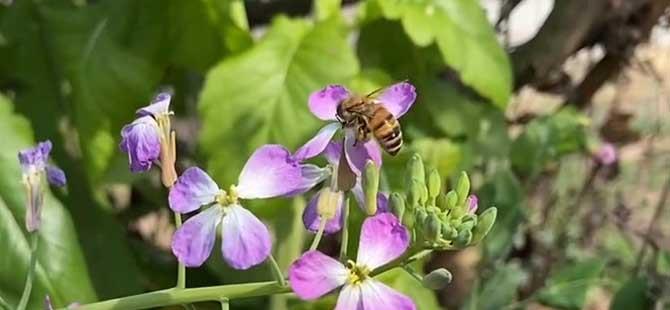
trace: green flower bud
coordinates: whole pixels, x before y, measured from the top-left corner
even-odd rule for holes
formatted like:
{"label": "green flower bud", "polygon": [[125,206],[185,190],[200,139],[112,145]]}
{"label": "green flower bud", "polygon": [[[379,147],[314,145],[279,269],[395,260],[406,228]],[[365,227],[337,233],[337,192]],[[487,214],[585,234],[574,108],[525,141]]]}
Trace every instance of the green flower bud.
{"label": "green flower bud", "polygon": [[398,219],[402,221],[404,213],[405,213],[405,201],[403,196],[399,193],[394,192],[390,196],[389,202],[391,211]]}
{"label": "green flower bud", "polygon": [[429,214],[425,222],[424,233],[425,239],[432,241],[436,241],[440,238],[441,232],[441,222],[436,214]]}
{"label": "green flower bud", "polygon": [[492,207],[487,209],[478,216],[478,224],[474,227],[473,234],[472,243],[476,244],[482,240],[488,233],[491,229],[496,219],[497,213],[497,209],[494,207]]}
{"label": "green flower bud", "polygon": [[473,236],[471,230],[464,230],[466,229],[459,231],[458,236],[455,238],[454,243],[457,247],[462,248],[467,246],[471,243]]}
{"label": "green flower bud", "polygon": [[420,208],[415,211],[416,215],[416,222],[423,227],[426,225],[426,221],[428,217],[428,213],[422,208]]}
{"label": "green flower bud", "polygon": [[424,191],[427,191],[424,184],[419,182],[415,180],[412,180],[410,184],[408,199],[409,207],[411,208],[415,208],[416,206],[423,205],[420,203],[424,194]]}
{"label": "green flower bud", "polygon": [[439,290],[445,288],[452,280],[452,275],[447,269],[443,268],[439,268],[430,272],[430,273],[423,277],[422,283],[424,287],[435,290]]}
{"label": "green flower bud", "polygon": [[456,238],[458,234],[456,229],[455,229],[447,222],[442,222],[441,224],[441,228],[442,238],[448,240],[452,240]]}
{"label": "green flower bud", "polygon": [[457,183],[456,191],[458,196],[458,201],[457,205],[462,206],[460,205],[464,205],[467,198],[469,194],[470,188],[470,181],[468,176],[466,172],[461,172],[461,175]]}
{"label": "green flower bud", "polygon": [[424,165],[422,159],[420,155],[415,153],[410,159],[408,163],[408,182],[415,180],[421,183],[421,184],[425,184],[425,172]]}
{"label": "green flower bud", "polygon": [[457,205],[458,201],[458,195],[455,191],[451,190],[453,191],[449,191],[446,196],[447,205],[447,209],[452,210],[454,210]]}
{"label": "green flower bud", "polygon": [[419,201],[420,205],[425,206],[428,200],[428,190],[426,186],[424,185],[422,186],[421,187],[421,195]]}
{"label": "green flower bud", "polygon": [[411,209],[410,212],[405,212],[401,221],[403,226],[404,226],[410,230],[415,226],[416,220],[416,214]]}
{"label": "green flower bud", "polygon": [[364,192],[365,200],[365,211],[368,215],[372,215],[376,214],[377,210],[377,196],[379,185],[379,170],[376,166],[372,160],[368,160],[365,166],[364,174],[362,180],[362,184]]}
{"label": "green flower bud", "polygon": [[441,210],[447,210],[448,206],[447,199],[447,195],[443,193],[441,193],[437,196],[435,204]]}
{"label": "green flower bud", "polygon": [[441,177],[437,169],[431,169],[431,170],[428,177],[428,194],[429,198],[432,202],[434,205],[436,199],[440,193],[441,187]]}

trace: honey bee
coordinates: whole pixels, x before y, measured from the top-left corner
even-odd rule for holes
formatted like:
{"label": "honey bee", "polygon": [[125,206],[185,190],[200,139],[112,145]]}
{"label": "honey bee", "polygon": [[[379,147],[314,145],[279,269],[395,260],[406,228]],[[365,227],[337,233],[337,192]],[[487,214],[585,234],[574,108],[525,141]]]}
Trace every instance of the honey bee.
{"label": "honey bee", "polygon": [[402,134],[399,122],[384,106],[374,95],[385,88],[380,88],[364,96],[354,95],[342,101],[337,107],[337,118],[344,127],[355,129],[356,139],[354,146],[359,142],[367,142],[373,135],[387,153],[393,156],[399,152],[403,143]]}

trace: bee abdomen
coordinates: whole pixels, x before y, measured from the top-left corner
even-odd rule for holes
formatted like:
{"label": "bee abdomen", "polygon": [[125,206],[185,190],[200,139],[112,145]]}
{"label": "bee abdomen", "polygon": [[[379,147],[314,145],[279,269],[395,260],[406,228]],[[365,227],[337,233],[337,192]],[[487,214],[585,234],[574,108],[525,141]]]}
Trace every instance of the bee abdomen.
{"label": "bee abdomen", "polygon": [[392,114],[383,108],[376,109],[370,122],[370,127],[372,128],[374,135],[380,143],[383,148],[391,155],[396,155],[399,151],[403,142],[399,123]]}

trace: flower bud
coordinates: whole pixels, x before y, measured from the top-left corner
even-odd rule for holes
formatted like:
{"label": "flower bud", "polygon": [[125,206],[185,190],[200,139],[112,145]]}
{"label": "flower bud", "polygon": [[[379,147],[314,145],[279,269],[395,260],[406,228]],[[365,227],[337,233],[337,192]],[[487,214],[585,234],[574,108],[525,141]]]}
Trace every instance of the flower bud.
{"label": "flower bud", "polygon": [[423,277],[422,283],[424,287],[435,290],[439,290],[445,288],[452,280],[452,275],[447,269],[443,268],[439,268],[430,272],[430,273]]}
{"label": "flower bud", "polygon": [[497,209],[494,207],[492,207],[487,209],[478,216],[478,224],[474,227],[473,232],[472,243],[475,244],[481,241],[488,233],[491,229],[496,219],[497,213]]}
{"label": "flower bud", "polygon": [[319,196],[317,204],[317,209],[318,213],[323,219],[327,220],[332,219],[335,215],[344,198],[343,192],[337,191],[332,191],[329,186],[322,189],[322,190]]}
{"label": "flower bud", "polygon": [[396,217],[402,221],[404,213],[405,213],[405,204],[404,197],[399,193],[394,192],[390,196],[390,207],[391,211]]}
{"label": "flower bud", "polygon": [[362,182],[365,198],[365,211],[368,215],[372,215],[376,214],[377,210],[377,196],[379,184],[379,170],[376,166],[373,161],[369,160],[366,163],[363,177]]}
{"label": "flower bud", "polygon": [[457,247],[462,248],[467,246],[471,243],[473,236],[471,230],[468,230],[464,229],[459,231],[458,236],[455,238],[454,243]]}
{"label": "flower bud", "polygon": [[417,181],[418,180],[413,180],[410,182],[410,186],[408,195],[408,199],[409,207],[411,208],[415,208],[420,205],[422,205],[421,200],[423,199],[424,193],[425,192],[427,191],[424,184]]}
{"label": "flower bud", "polygon": [[447,210],[447,205],[448,207],[447,200],[447,195],[443,193],[440,193],[437,197],[435,203],[436,206],[441,210]]}
{"label": "flower bud", "polygon": [[468,206],[468,212],[469,214],[473,214],[477,211],[478,207],[478,197],[475,195],[470,195],[468,198],[467,202]]}
{"label": "flower bud", "polygon": [[401,221],[403,226],[410,230],[415,226],[416,220],[416,216],[415,211],[411,210],[413,209],[407,209],[411,212],[405,212],[405,213]]}
{"label": "flower bud", "polygon": [[431,170],[428,177],[428,194],[429,198],[433,203],[434,205],[436,199],[440,193],[441,187],[441,177],[437,169],[431,169]]}
{"label": "flower bud", "polygon": [[447,205],[447,209],[452,210],[454,210],[458,202],[458,195],[455,191],[451,190],[453,191],[448,192],[446,196]]}
{"label": "flower bud", "polygon": [[408,163],[408,169],[409,175],[408,182],[415,180],[421,183],[421,184],[425,184],[425,172],[424,165],[422,159],[420,155],[415,153],[410,159]]}
{"label": "flower bud", "polygon": [[447,222],[442,222],[441,225],[441,230],[442,238],[448,240],[452,240],[456,238],[458,234],[458,232]]}
{"label": "flower bud", "polygon": [[458,201],[457,205],[461,206],[462,205],[464,204],[468,196],[470,189],[470,181],[468,176],[466,172],[461,172],[461,175],[457,183],[456,192],[458,196]]}
{"label": "flower bud", "polygon": [[426,239],[432,241],[436,241],[440,238],[441,232],[441,223],[437,215],[433,213],[428,215],[424,225],[424,235]]}
{"label": "flower bud", "polygon": [[426,221],[428,217],[428,213],[422,208],[420,208],[415,211],[416,217],[416,222],[423,227],[426,225]]}

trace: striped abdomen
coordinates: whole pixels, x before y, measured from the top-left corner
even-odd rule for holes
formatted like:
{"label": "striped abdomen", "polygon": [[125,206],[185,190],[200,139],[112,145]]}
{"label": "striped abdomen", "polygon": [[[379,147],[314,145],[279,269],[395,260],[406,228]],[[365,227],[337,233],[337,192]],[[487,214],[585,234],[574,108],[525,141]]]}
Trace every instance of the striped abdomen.
{"label": "striped abdomen", "polygon": [[372,130],[373,134],[385,151],[392,155],[396,155],[401,148],[403,143],[400,125],[396,118],[386,109],[381,104],[376,104],[373,109],[369,123],[369,128]]}

